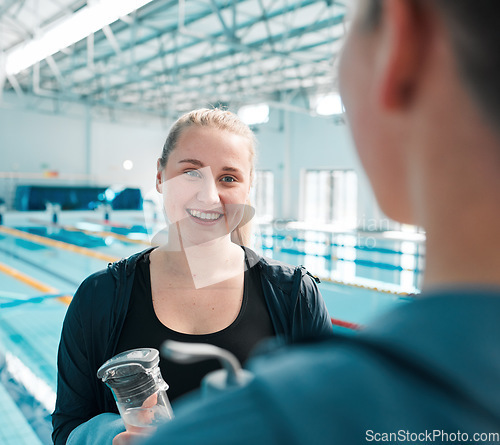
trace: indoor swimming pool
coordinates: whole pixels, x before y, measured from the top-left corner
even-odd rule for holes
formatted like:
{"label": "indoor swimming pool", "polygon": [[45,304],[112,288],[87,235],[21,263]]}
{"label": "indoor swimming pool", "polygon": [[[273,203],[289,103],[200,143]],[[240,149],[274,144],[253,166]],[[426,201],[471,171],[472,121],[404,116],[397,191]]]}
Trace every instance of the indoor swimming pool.
{"label": "indoor swimming pool", "polygon": [[[32,212],[27,218],[25,214],[7,215],[0,232],[0,443],[6,445],[27,445],[50,444],[50,413],[55,403],[57,349],[61,327],[69,300],[82,280],[90,274],[105,267],[108,263],[148,247],[151,233],[159,229],[149,222],[145,225],[143,212],[115,212],[108,221],[103,220],[102,215],[92,212],[63,212],[55,225],[47,212]],[[312,273],[321,278],[320,288],[336,330],[353,333],[374,317],[399,304],[407,304],[412,298],[411,294],[418,291],[418,282],[423,260],[423,249],[420,240],[388,238],[379,233],[364,235],[349,233],[329,233],[268,224],[255,226],[255,251],[292,264],[303,264]]]}

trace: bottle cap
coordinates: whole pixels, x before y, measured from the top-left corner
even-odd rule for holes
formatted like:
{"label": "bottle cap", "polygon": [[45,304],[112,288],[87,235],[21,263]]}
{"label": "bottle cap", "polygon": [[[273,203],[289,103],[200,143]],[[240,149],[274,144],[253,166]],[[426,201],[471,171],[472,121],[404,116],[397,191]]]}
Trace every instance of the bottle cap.
{"label": "bottle cap", "polygon": [[97,377],[104,380],[106,379],[107,371],[113,368],[117,368],[117,371],[120,370],[119,374],[136,374],[145,370],[153,368],[159,364],[159,351],[153,348],[140,348],[126,351],[119,354],[106,361],[99,369],[97,372]]}

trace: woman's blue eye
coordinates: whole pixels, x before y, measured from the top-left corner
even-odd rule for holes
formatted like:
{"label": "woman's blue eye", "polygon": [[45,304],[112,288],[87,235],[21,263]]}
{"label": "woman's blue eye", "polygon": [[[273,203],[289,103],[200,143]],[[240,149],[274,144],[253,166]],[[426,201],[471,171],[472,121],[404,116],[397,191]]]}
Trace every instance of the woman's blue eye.
{"label": "woman's blue eye", "polygon": [[185,172],[185,174],[193,178],[200,178],[202,177],[201,173],[197,170],[189,170]]}
{"label": "woman's blue eye", "polygon": [[227,177],[223,177],[222,180],[224,182],[235,182],[235,178],[234,178],[230,176],[225,176]]}

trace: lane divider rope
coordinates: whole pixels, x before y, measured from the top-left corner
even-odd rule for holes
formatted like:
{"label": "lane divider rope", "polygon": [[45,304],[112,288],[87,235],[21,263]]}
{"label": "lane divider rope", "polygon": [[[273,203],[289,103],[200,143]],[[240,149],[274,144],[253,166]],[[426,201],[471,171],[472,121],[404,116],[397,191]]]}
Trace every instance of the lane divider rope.
{"label": "lane divider rope", "polygon": [[119,257],[112,256],[91,250],[91,249],[73,245],[65,242],[55,240],[41,236],[24,232],[19,230],[3,226],[0,226],[0,232],[2,232],[15,237],[24,239],[32,242],[62,249],[90,257],[105,261],[109,263],[115,262],[119,260]]}
{"label": "lane divider rope", "polygon": [[150,242],[144,240],[132,239],[126,236],[118,234],[112,232],[100,231],[94,231],[82,229],[76,227],[70,226],[61,226],[62,229],[72,232],[80,232],[89,235],[94,236],[98,236],[102,238],[111,237],[123,242],[127,243],[138,244],[144,245],[151,246]]}
{"label": "lane divider rope", "polygon": [[[0,272],[1,272],[14,278],[35,289],[47,294],[60,294],[59,290],[23,273],[16,269],[12,268],[12,267],[2,263],[0,263]],[[56,298],[60,301],[68,305],[73,297],[68,295],[64,295]]]}
{"label": "lane divider rope", "polygon": [[126,243],[139,244],[150,246],[152,244],[148,241],[136,239],[132,239],[124,235],[117,234],[113,232],[104,231],[83,229],[74,226],[66,225],[62,225],[55,223],[50,222],[35,218],[30,218],[30,222],[43,225],[45,227],[53,227],[59,229],[65,230],[71,232],[80,232],[90,236],[97,236],[103,238],[112,237]]}

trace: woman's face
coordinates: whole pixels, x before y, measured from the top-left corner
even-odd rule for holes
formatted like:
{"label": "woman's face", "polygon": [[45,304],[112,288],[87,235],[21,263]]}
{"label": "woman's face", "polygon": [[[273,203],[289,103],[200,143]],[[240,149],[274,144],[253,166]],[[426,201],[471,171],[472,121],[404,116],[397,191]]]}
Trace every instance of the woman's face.
{"label": "woman's face", "polygon": [[242,136],[214,128],[192,126],[182,132],[174,149],[170,154],[165,168],[158,171],[157,178],[157,190],[163,194],[165,212],[170,223],[177,225],[183,242],[192,245],[210,241],[232,232],[241,220],[251,185],[251,165],[249,141]]}

